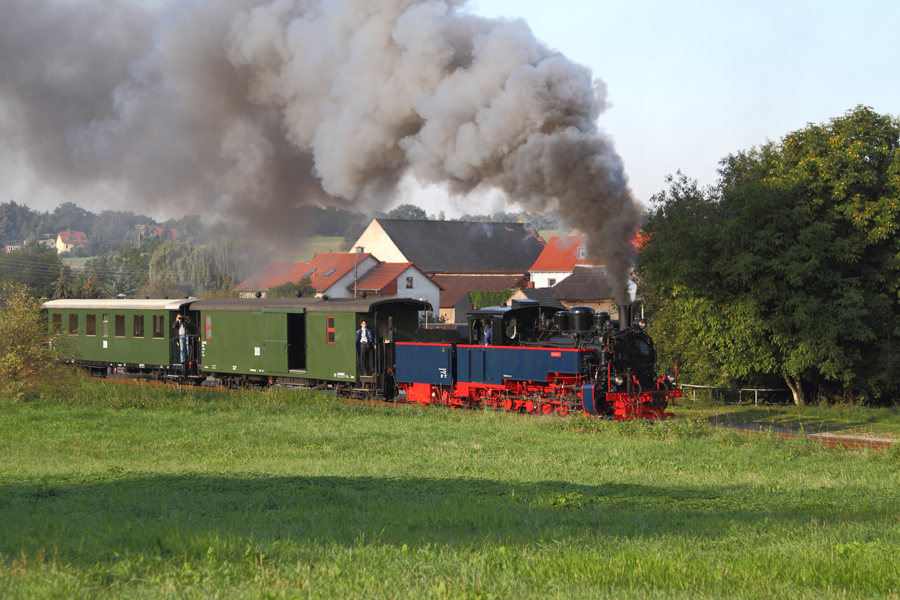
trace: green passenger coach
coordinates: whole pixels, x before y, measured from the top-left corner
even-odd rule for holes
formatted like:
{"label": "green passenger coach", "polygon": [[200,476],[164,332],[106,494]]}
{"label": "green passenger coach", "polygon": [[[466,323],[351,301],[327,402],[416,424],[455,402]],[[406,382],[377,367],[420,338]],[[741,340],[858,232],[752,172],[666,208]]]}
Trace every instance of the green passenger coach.
{"label": "green passenger coach", "polygon": [[[346,299],[292,298],[288,299],[215,299],[195,301],[190,307],[199,324],[200,367],[202,371],[234,385],[275,384],[317,387],[321,389],[331,387],[342,392],[369,390],[383,393],[391,390],[394,359],[393,342],[413,340],[418,323],[418,312],[430,308],[426,302],[408,299]],[[371,377],[361,377],[356,352],[355,336],[361,320],[367,320],[375,335],[376,374]]]}
{"label": "green passenger coach", "polygon": [[69,334],[73,354],[71,361],[98,372],[116,369],[157,374],[161,376],[178,370],[179,352],[177,345],[177,332],[171,328],[175,315],[194,300],[154,300],[126,299],[122,300],[52,300],[44,304],[51,332]]}

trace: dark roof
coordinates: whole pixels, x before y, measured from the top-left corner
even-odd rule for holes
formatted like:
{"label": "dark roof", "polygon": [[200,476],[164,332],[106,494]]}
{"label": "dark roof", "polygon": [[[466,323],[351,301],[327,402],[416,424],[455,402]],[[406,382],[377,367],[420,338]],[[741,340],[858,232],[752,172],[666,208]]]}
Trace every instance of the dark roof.
{"label": "dark roof", "polygon": [[554,296],[561,301],[588,301],[603,300],[613,298],[613,293],[605,271],[602,267],[589,267],[579,266],[574,269],[573,273],[552,288]]}
{"label": "dark roof", "polygon": [[447,221],[425,221],[376,219],[378,223],[403,255],[425,272],[466,273],[526,273],[540,255],[545,242],[532,227],[519,223],[494,223]]}
{"label": "dark roof", "polygon": [[431,277],[442,289],[440,296],[440,304],[442,308],[452,308],[471,291],[502,291],[525,285],[526,277],[519,275],[498,275],[494,276],[476,275],[437,275]]}
{"label": "dark roof", "polygon": [[515,293],[522,293],[526,298],[537,301],[540,306],[552,307],[553,308],[563,309],[567,308],[556,298],[552,289],[546,288],[534,289],[536,288],[523,288]]}
{"label": "dark roof", "polygon": [[398,305],[403,304],[421,310],[431,310],[430,303],[408,298],[379,299],[379,298],[364,299],[342,298],[326,299],[318,298],[262,298],[258,299],[228,298],[200,300],[194,302],[189,309],[198,311],[211,310],[242,311],[250,312],[273,308],[302,309],[308,312],[329,312],[344,313],[348,312],[367,313],[381,305]]}

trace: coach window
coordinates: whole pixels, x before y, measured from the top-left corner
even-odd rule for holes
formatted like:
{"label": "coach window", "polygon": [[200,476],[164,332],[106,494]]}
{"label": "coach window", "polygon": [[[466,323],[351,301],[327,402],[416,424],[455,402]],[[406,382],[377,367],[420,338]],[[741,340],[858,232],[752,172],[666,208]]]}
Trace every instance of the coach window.
{"label": "coach window", "polygon": [[335,344],[335,317],[326,317],[326,322],[327,344]]}
{"label": "coach window", "polygon": [[115,315],[115,337],[125,337],[125,315]]}
{"label": "coach window", "polygon": [[133,332],[134,337],[144,338],[144,315],[134,315],[133,322],[134,327]]}
{"label": "coach window", "polygon": [[86,314],[86,336],[96,336],[96,314]]}
{"label": "coach window", "polygon": [[205,340],[211,340],[212,334],[211,315],[205,315],[204,321],[205,333]]}
{"label": "coach window", "polygon": [[413,287],[413,277],[407,277],[406,280],[406,288],[408,289],[412,289]]}
{"label": "coach window", "polygon": [[69,335],[78,335],[78,314],[69,314]]}
{"label": "coach window", "polygon": [[108,315],[103,313],[102,318],[102,336],[104,337],[108,337]]}
{"label": "coach window", "polygon": [[164,315],[153,315],[153,338],[164,338]]}
{"label": "coach window", "polygon": [[61,333],[62,327],[62,315],[59,313],[54,313],[52,316],[52,327],[53,333],[57,334]]}

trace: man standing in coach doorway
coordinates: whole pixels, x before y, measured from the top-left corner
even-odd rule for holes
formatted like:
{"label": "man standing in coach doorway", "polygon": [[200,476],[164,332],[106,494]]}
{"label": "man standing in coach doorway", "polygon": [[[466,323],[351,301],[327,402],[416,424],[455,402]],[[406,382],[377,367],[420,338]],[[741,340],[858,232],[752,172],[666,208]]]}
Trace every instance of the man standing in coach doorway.
{"label": "man standing in coach doorway", "polygon": [[374,335],[371,329],[367,328],[366,320],[362,320],[360,324],[360,328],[356,333],[356,352],[360,359],[360,364],[364,375],[371,375],[374,371],[374,354],[373,350],[374,344]]}

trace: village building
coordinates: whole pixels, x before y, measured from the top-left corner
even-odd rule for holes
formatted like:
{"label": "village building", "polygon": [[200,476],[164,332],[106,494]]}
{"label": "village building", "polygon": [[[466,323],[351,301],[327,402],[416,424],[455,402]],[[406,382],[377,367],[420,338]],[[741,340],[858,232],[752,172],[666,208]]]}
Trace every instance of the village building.
{"label": "village building", "polygon": [[547,307],[559,310],[565,310],[566,306],[559,301],[554,294],[553,290],[549,288],[534,288],[528,287],[518,289],[513,293],[509,300],[511,302],[514,300],[533,300],[538,302],[540,306]]}
{"label": "village building", "polygon": [[57,253],[69,252],[77,248],[86,246],[89,242],[87,237],[83,232],[77,231],[64,231],[58,233],[56,244]]}
{"label": "village building", "polygon": [[[618,308],[610,282],[604,267],[576,266],[570,276],[552,288],[554,296],[567,308],[578,306],[589,306],[598,311],[606,311],[615,318],[618,313]],[[633,282],[629,282],[629,297],[634,298],[636,286]]]}
{"label": "village building", "polygon": [[550,288],[564,280],[572,274],[576,266],[589,266],[593,263],[587,259],[585,236],[572,235],[574,236],[552,236],[538,258],[530,267],[528,271],[531,280],[536,288]]}
{"label": "village building", "polygon": [[542,252],[545,242],[530,225],[519,223],[500,223],[375,219],[354,244],[388,262],[412,262],[442,289],[440,296],[440,320],[452,323],[465,323],[465,313],[478,303],[471,297],[479,293],[508,292],[528,284],[526,274]]}

